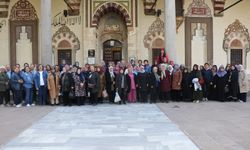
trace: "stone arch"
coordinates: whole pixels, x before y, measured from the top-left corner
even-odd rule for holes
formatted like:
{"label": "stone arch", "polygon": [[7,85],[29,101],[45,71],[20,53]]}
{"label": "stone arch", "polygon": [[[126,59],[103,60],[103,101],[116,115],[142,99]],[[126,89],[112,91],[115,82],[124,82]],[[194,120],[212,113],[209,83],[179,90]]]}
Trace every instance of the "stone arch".
{"label": "stone arch", "polygon": [[[38,20],[37,14],[35,9],[31,3],[27,0],[20,0],[12,7],[10,15],[10,19],[11,21],[16,20]],[[23,13],[20,13],[21,11]],[[18,11],[19,13],[17,13]]]}
{"label": "stone arch", "polygon": [[102,17],[103,16],[109,12],[114,12],[118,14],[122,17],[125,22],[127,26],[132,26],[132,20],[128,10],[123,6],[118,3],[114,2],[107,2],[98,7],[93,14],[91,23],[93,27],[94,26],[97,26],[99,22]]}
{"label": "stone arch", "polygon": [[58,63],[58,50],[61,50],[66,49],[71,50],[72,56],[71,54],[72,65],[76,60],[76,51],[80,49],[80,42],[78,38],[68,27],[65,25],[58,29],[58,31],[53,35],[52,40],[52,46],[54,54],[54,57],[55,63]]}
{"label": "stone arch", "polygon": [[66,26],[63,26],[53,35],[52,40],[52,46],[53,50],[58,49],[59,44],[63,41],[68,41],[70,43],[72,51],[73,50],[79,50],[80,48],[80,42],[77,36]]}
{"label": "stone arch", "polygon": [[225,31],[224,35],[223,46],[224,51],[226,52],[228,57],[227,58],[227,62],[230,63],[230,55],[231,49],[234,49],[236,45],[236,48],[241,48],[243,51],[243,64],[245,67],[247,63],[246,62],[247,59],[246,58],[247,54],[250,50],[250,38],[248,30],[237,18],[234,22],[228,26],[228,27]]}
{"label": "stone arch", "polygon": [[144,37],[143,43],[144,41],[144,47],[148,49],[148,56],[150,63],[152,60],[153,55],[152,57],[152,55],[153,51],[151,51],[155,48],[160,48],[158,44],[158,46],[155,45],[157,41],[157,40],[161,40],[164,42],[162,42],[163,44],[161,48],[164,48],[165,46],[164,44],[165,40],[164,36],[165,36],[164,26],[164,22],[159,18],[156,18],[156,19],[151,25],[149,28],[147,33]]}
{"label": "stone arch", "polygon": [[[24,61],[37,64],[38,62],[38,29],[39,21],[37,15],[37,13],[33,5],[27,0],[18,0],[13,6],[11,9],[9,18],[10,30],[10,41],[10,64],[13,65],[17,63],[21,63]],[[25,29],[25,33],[27,34],[27,39],[31,41],[31,46],[26,46],[31,48],[27,49],[21,48],[21,46],[17,46],[17,41],[22,38],[20,36],[22,27],[26,28]],[[26,59],[24,58],[26,54],[24,54],[26,53],[33,57],[32,58]],[[23,50],[25,50],[26,51],[21,53],[19,52]]]}
{"label": "stone arch", "polygon": [[151,25],[148,30],[147,34],[144,37],[144,47],[147,48],[151,48],[152,45],[154,40],[158,38],[160,38],[164,40],[164,22],[159,18],[157,18]]}

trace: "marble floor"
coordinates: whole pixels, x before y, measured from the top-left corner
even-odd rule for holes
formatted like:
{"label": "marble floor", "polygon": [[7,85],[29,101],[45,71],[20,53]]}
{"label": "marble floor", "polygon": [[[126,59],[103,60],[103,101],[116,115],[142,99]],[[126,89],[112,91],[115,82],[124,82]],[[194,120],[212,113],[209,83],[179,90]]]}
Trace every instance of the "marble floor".
{"label": "marble floor", "polygon": [[162,112],[159,109],[156,105],[144,104],[112,105],[106,105],[75,107],[58,107],[33,125],[7,144],[0,149],[2,150],[198,150],[197,146]]}

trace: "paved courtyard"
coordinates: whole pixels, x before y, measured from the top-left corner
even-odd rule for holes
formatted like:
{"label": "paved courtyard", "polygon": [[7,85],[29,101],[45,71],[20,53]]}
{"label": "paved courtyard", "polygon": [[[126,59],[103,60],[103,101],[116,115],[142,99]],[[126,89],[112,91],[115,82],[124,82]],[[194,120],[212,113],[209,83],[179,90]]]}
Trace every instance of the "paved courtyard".
{"label": "paved courtyard", "polygon": [[95,107],[91,106],[77,107],[58,107],[32,126],[20,134],[6,145],[2,147],[2,150],[84,150],[161,150],[194,150],[198,149],[194,143],[171,121],[167,117],[156,105],[144,104],[132,104],[128,105],[99,105]]}

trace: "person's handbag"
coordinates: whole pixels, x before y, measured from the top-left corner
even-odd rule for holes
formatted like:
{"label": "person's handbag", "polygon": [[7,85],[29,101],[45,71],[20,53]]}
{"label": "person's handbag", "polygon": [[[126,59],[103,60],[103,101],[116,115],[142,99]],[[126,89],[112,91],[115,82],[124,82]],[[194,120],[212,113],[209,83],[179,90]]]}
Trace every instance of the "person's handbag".
{"label": "person's handbag", "polygon": [[118,93],[119,92],[116,92],[115,97],[114,103],[115,102],[116,103],[121,101],[121,99]]}
{"label": "person's handbag", "polygon": [[102,96],[103,98],[107,98],[108,96],[108,94],[106,90],[103,90],[102,92]]}
{"label": "person's handbag", "polygon": [[199,81],[200,86],[201,85],[204,85],[205,82],[203,77],[201,77]]}
{"label": "person's handbag", "polygon": [[69,99],[75,99],[75,93],[72,89],[69,94]]}

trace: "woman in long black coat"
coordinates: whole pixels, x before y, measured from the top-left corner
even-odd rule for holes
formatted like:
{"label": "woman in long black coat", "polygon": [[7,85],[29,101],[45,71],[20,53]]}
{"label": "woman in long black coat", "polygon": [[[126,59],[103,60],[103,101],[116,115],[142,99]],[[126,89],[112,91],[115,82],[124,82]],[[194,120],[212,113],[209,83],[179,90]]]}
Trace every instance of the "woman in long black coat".
{"label": "woman in long black coat", "polygon": [[158,69],[158,68],[156,65],[154,68],[153,66],[152,72],[149,77],[149,82],[150,80],[149,84],[150,94],[150,103],[156,103],[156,102],[159,97],[159,93],[160,89],[159,90],[160,84],[160,76],[158,72],[159,72]]}
{"label": "woman in long black coat", "polygon": [[214,85],[216,88],[216,92],[217,98],[219,101],[224,102],[225,100],[226,93],[225,92],[225,87],[228,86],[227,83],[227,71],[226,73],[225,69],[223,65],[221,65],[218,70],[216,76],[215,75]]}
{"label": "woman in long black coat", "polygon": [[139,91],[140,97],[139,95],[140,101],[141,102],[146,103],[147,101],[148,90],[149,80],[149,74],[145,72],[144,68],[142,65],[140,68],[140,72],[138,74],[138,85]]}
{"label": "woman in long black coat", "polygon": [[191,95],[192,91],[189,85],[190,76],[190,72],[189,74],[187,67],[186,69],[185,67],[182,73],[182,84],[181,82],[182,90],[182,95],[181,93],[182,97],[182,100],[187,101],[191,101]]}
{"label": "woman in long black coat", "polygon": [[228,82],[229,90],[228,94],[229,92],[227,99],[230,100],[237,101],[237,96],[239,88],[237,87],[239,87],[238,78],[238,71],[235,66],[231,66],[228,77]]}

